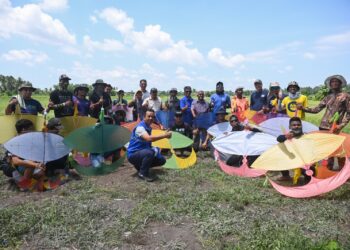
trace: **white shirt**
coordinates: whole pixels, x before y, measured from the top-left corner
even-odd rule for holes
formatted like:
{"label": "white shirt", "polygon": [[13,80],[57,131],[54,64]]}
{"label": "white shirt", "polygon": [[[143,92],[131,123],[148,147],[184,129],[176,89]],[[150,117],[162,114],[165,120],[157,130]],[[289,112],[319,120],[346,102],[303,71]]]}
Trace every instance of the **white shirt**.
{"label": "white shirt", "polygon": [[150,98],[152,97],[149,97],[144,100],[143,105],[147,104],[147,108],[149,109],[153,109],[156,112],[160,110],[161,110],[162,102],[160,97],[156,97],[158,98],[154,100],[152,99]]}

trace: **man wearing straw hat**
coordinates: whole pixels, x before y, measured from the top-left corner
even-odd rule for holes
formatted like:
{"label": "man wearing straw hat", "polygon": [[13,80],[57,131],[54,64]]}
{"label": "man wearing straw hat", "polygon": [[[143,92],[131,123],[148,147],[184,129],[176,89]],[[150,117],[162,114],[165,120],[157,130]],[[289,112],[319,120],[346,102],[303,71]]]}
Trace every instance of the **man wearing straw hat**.
{"label": "man wearing straw hat", "polygon": [[[329,130],[334,133],[338,133],[349,123],[350,119],[350,95],[347,93],[342,91],[342,88],[346,86],[347,83],[345,78],[340,75],[334,75],[329,77],[325,80],[325,84],[329,89],[329,93],[321,101],[318,106],[312,108],[306,107],[306,108],[301,105],[298,105],[298,109],[300,109],[308,113],[318,113],[326,107],[325,113],[322,118],[321,122],[319,126],[320,130]],[[337,115],[339,119],[334,120],[335,115]]]}
{"label": "man wearing straw hat", "polygon": [[23,83],[18,89],[19,94],[17,96],[13,96],[10,100],[6,108],[5,113],[7,115],[9,115],[13,113],[16,113],[16,107],[20,107],[17,109],[18,113],[27,114],[38,115],[36,114],[41,113],[45,110],[44,109],[40,103],[36,100],[31,98],[32,94],[36,89],[29,83]]}

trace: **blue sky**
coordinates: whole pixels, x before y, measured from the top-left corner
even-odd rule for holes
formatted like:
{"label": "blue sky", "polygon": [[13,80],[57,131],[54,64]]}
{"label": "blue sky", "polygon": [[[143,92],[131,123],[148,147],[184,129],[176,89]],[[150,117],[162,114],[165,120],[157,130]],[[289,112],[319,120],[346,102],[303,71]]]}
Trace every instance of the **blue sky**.
{"label": "blue sky", "polygon": [[147,78],[149,87],[156,87],[162,90],[169,90],[172,86],[181,89],[187,84],[196,89],[213,90],[216,82],[223,81],[227,90],[242,85],[248,89],[252,89],[254,79],[262,79],[266,88],[271,81],[278,81],[284,88],[290,81],[295,80],[302,86],[315,86],[321,84],[328,75],[341,74],[350,81],[350,0],[303,1],[299,0],[291,1],[274,0],[258,1],[219,1],[199,0],[187,1],[183,0],[171,1],[120,1],[46,0],[18,1],[0,0],[0,74],[11,75],[31,81],[36,87],[43,88],[57,84],[59,75],[65,73],[71,77],[73,83],[92,83],[100,77],[115,87],[128,91],[138,89],[139,79]]}

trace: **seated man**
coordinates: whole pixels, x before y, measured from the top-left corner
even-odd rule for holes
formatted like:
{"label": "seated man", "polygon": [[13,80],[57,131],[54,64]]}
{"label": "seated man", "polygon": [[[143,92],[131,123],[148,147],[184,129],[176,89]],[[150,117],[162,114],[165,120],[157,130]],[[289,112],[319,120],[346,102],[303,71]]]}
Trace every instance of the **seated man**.
{"label": "seated man", "polygon": [[[192,139],[193,135],[191,126],[184,122],[182,118],[183,118],[182,112],[181,111],[177,111],[175,114],[175,123],[173,127],[170,129],[173,131],[178,132],[187,137]],[[192,150],[192,146],[178,150],[175,151],[177,155],[179,155],[183,156],[185,151],[187,152],[191,152]]]}
{"label": "seated man", "polygon": [[[277,139],[278,142],[282,143],[293,138],[299,139],[297,138],[299,138],[304,134],[302,128],[302,123],[301,118],[297,117],[292,117],[289,121],[289,127],[290,131],[287,134],[278,136]],[[282,175],[278,180],[281,181],[288,181],[292,179],[289,174],[289,170],[284,170],[286,171],[281,171]],[[301,172],[303,172],[305,183],[309,182],[311,179],[311,177],[306,175],[304,170]],[[311,171],[312,169],[315,175],[315,171],[314,167],[311,167]]]}
{"label": "seated man", "polygon": [[166,160],[161,154],[159,148],[152,147],[151,143],[159,140],[165,138],[171,138],[172,132],[166,132],[162,135],[155,136],[151,135],[152,130],[151,125],[155,118],[155,114],[154,110],[150,109],[145,112],[144,120],[137,125],[132,132],[130,141],[129,146],[127,150],[127,157],[129,162],[134,165],[138,172],[138,177],[149,182],[154,181],[154,178],[150,177],[149,170],[151,167],[158,166],[165,164]]}
{"label": "seated man", "polygon": [[[27,160],[21,158],[15,155],[10,155],[9,154],[10,162],[16,169],[19,175],[24,177],[25,179],[29,179],[33,178],[37,180],[37,189],[42,192],[44,188],[43,183],[44,180],[46,167],[44,163]],[[33,123],[29,120],[25,119],[22,119],[17,121],[15,125],[18,135],[20,135],[28,132],[32,132],[34,131],[34,127]]]}

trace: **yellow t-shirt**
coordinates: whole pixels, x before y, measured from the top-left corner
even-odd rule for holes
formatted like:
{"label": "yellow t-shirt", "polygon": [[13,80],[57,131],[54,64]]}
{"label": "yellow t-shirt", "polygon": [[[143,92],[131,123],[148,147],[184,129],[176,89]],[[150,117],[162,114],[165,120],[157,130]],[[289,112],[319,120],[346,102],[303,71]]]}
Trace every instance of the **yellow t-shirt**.
{"label": "yellow t-shirt", "polygon": [[307,107],[308,105],[307,97],[305,95],[301,95],[296,99],[292,99],[288,96],[283,99],[282,102],[282,107],[286,108],[287,115],[290,117],[292,117],[296,116],[302,119],[302,120],[305,119],[305,112],[301,110],[298,110],[296,114],[295,110],[296,112],[296,105],[297,103],[302,104],[303,107]]}

